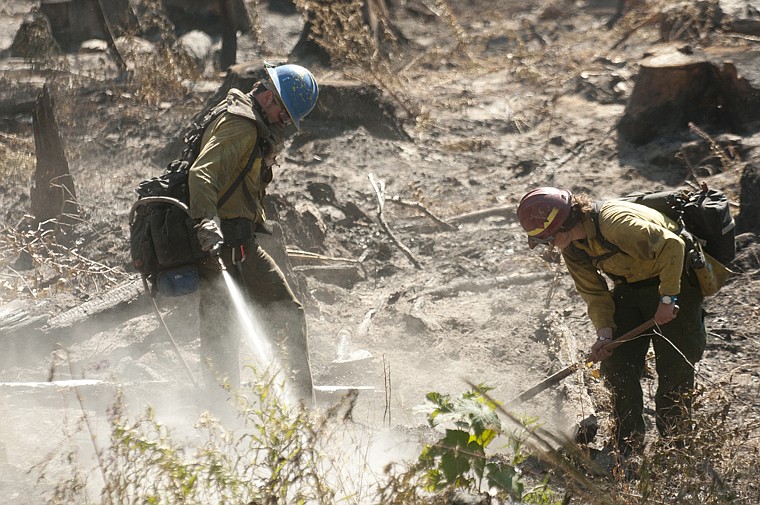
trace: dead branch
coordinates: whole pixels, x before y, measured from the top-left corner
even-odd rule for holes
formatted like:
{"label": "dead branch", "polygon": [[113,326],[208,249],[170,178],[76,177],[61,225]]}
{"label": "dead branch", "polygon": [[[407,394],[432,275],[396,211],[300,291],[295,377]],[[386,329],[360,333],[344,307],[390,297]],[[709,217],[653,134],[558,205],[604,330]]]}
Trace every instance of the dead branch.
{"label": "dead branch", "polygon": [[485,209],[475,211],[458,215],[448,219],[448,223],[461,223],[478,221],[491,216],[497,216],[505,218],[509,220],[514,220],[515,216],[516,208],[514,205],[507,205],[505,206],[501,206]]}
{"label": "dead branch", "polygon": [[635,33],[642,28],[646,26],[658,23],[661,20],[662,14],[661,12],[657,12],[648,18],[633,27],[625,32],[621,38],[610,49],[616,49]]}
{"label": "dead branch", "polygon": [[338,257],[333,257],[327,256],[312,252],[295,249],[287,248],[286,251],[287,255],[292,258],[307,259],[311,259],[327,261],[345,262],[356,263],[361,263],[361,260],[357,259]]}
{"label": "dead branch", "polygon": [[720,159],[723,170],[728,172],[732,167],[732,161],[725,151],[715,139],[692,122],[689,122],[688,125],[690,130],[699,136],[704,140],[710,144],[710,150]]}
{"label": "dead branch", "polygon": [[421,266],[409,249],[404,245],[400,241],[395,235],[385,220],[383,212],[384,206],[384,184],[381,180],[379,186],[372,173],[368,175],[369,179],[377,198],[378,204],[378,209],[377,216],[383,228],[391,239],[407,257],[417,269],[421,269]]}
{"label": "dead branch", "polygon": [[448,230],[454,230],[457,228],[452,225],[448,223],[440,218],[436,216],[420,203],[418,202],[413,202],[402,200],[400,196],[394,196],[390,201],[402,206],[413,208],[420,211],[429,217],[437,224],[442,228]]}

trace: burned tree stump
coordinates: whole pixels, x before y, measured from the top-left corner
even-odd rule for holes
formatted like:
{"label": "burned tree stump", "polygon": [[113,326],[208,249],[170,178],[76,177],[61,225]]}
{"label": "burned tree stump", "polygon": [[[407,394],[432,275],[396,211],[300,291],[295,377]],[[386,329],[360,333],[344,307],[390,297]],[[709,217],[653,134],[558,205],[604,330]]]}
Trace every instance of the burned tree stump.
{"label": "burned tree stump", "polygon": [[736,218],[736,229],[737,233],[751,232],[760,233],[760,168],[753,164],[748,164],[743,171],[740,181],[740,212]]}
{"label": "burned tree stump", "polygon": [[643,145],[663,134],[687,132],[689,123],[694,123],[700,127],[742,133],[752,121],[760,119],[760,73],[757,69],[760,65],[760,51],[738,50],[734,53],[701,51],[671,45],[660,49],[641,63],[641,69],[631,96],[618,126],[619,139],[638,145]]}
{"label": "burned tree stump", "polygon": [[44,221],[51,219],[66,220],[66,216],[74,215],[79,213],[73,178],[70,173],[68,164],[59,132],[52,101],[47,84],[37,99],[33,113],[33,122],[36,158],[36,169],[34,179],[34,185],[31,189],[31,211],[37,220]]}

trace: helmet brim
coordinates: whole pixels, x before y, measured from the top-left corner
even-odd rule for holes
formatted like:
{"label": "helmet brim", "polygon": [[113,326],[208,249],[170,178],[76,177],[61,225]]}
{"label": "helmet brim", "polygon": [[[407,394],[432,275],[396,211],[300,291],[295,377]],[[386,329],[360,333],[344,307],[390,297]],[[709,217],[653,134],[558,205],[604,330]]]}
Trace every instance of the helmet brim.
{"label": "helmet brim", "polygon": [[292,124],[295,126],[297,130],[300,130],[300,121],[296,121],[284,101],[282,95],[280,83],[276,73],[274,67],[268,66],[266,68],[270,81],[272,82],[277,93],[277,97],[279,101],[283,106],[290,119]]}

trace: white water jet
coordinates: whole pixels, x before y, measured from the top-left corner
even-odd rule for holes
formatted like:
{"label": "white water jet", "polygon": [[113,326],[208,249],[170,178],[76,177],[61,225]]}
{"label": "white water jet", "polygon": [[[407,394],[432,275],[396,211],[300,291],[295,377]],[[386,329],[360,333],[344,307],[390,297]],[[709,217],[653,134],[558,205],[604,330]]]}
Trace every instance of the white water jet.
{"label": "white water jet", "polygon": [[268,366],[273,363],[274,357],[270,343],[267,339],[260,323],[253,317],[252,312],[246,302],[245,298],[237,285],[232,278],[228,271],[223,270],[222,274],[239,318],[242,328],[244,336],[247,342],[255,352],[257,357],[264,365]]}

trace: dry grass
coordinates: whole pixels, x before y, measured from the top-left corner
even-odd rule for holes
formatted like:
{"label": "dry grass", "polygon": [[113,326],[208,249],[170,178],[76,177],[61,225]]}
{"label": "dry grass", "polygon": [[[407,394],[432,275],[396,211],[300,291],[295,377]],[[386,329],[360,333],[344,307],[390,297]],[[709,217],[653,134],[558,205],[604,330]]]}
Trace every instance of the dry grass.
{"label": "dry grass", "polygon": [[2,179],[6,187],[12,187],[17,186],[24,187],[28,186],[32,178],[35,167],[34,146],[30,140],[20,138],[13,135],[0,132],[0,179]]}
{"label": "dry grass", "polygon": [[182,82],[187,79],[196,79],[200,77],[200,72],[189,55],[182,51],[178,40],[174,34],[173,26],[166,15],[159,0],[147,0],[144,4],[145,12],[139,22],[142,32],[156,33],[155,51],[146,54],[140,51],[134,33],[126,34],[127,46],[122,55],[127,62],[129,73],[128,83],[136,98],[148,104],[155,105],[165,100],[174,101],[179,96],[186,96],[188,91]]}

